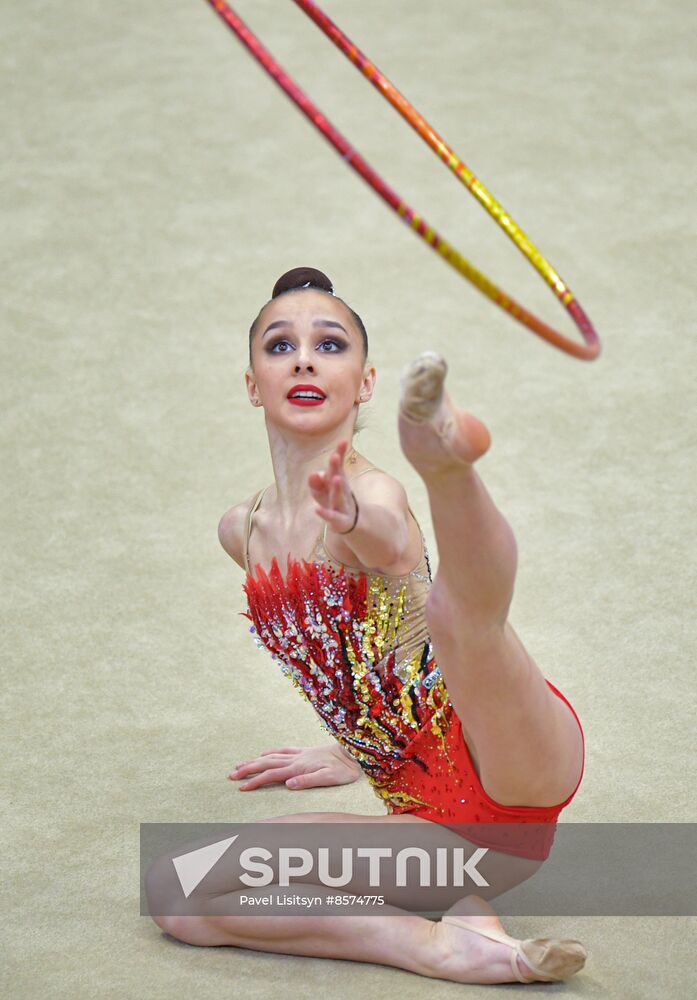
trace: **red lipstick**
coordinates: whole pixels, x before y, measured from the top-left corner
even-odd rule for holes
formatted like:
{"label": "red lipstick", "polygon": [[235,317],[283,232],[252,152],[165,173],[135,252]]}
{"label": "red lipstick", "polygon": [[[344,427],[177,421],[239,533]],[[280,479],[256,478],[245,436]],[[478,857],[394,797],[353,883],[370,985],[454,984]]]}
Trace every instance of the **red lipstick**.
{"label": "red lipstick", "polygon": [[309,384],[298,384],[291,389],[287,397],[290,403],[294,405],[305,406],[314,406],[321,405],[327,395],[316,386]]}

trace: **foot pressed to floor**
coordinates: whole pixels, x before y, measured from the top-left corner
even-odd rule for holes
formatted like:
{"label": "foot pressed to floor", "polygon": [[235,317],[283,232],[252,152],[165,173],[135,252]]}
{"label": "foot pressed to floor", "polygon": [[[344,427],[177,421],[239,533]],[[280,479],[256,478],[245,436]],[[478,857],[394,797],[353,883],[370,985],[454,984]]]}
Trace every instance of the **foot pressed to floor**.
{"label": "foot pressed to floor", "polygon": [[447,957],[443,963],[443,977],[464,983],[551,982],[568,979],[584,966],[587,954],[582,944],[574,939],[542,938],[521,941],[508,935],[493,908],[484,900],[476,896],[470,896],[458,903],[457,915],[445,914],[439,926],[441,930],[441,944],[445,944]]}

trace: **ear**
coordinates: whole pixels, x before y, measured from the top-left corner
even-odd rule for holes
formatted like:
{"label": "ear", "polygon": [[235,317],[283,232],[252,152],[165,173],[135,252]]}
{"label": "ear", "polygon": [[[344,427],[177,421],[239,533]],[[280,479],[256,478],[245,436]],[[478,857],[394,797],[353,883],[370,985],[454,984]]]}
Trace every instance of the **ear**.
{"label": "ear", "polygon": [[375,367],[371,365],[364,368],[363,376],[358,396],[355,401],[357,403],[367,402],[371,399],[373,392],[377,374]]}
{"label": "ear", "polygon": [[245,381],[249,399],[252,404],[257,407],[263,406],[260,398],[257,384],[252,369],[248,367],[245,373]]}

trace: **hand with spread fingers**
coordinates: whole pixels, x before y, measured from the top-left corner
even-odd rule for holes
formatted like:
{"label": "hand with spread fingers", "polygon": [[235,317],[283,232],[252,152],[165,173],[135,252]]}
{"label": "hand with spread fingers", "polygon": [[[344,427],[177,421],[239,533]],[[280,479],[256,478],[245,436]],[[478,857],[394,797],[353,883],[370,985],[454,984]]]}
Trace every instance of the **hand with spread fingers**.
{"label": "hand with spread fingers", "polygon": [[358,508],[345,471],[344,464],[345,456],[350,443],[346,440],[342,440],[330,456],[326,472],[311,472],[307,480],[314,500],[318,506],[314,509],[318,515],[328,522],[330,529],[340,534],[349,533],[355,525]]}
{"label": "hand with spread fingers", "polygon": [[289,789],[296,790],[314,787],[339,785],[354,782],[362,775],[361,765],[339,746],[319,747],[287,747],[266,751],[256,758],[239,763],[227,776],[232,780],[246,779],[239,789],[245,791],[252,790],[263,785],[284,782]]}

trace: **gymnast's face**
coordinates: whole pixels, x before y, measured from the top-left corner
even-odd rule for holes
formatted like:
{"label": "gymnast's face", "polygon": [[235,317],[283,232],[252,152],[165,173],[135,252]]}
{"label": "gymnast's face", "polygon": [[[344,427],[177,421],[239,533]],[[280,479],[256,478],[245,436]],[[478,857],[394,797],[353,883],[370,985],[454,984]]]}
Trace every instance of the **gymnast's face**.
{"label": "gymnast's face", "polygon": [[[343,426],[352,411],[357,414],[359,404],[370,400],[376,375],[375,368],[364,362],[362,340],[346,307],[327,293],[309,289],[279,296],[265,307],[258,320],[252,343],[252,366],[245,375],[250,402],[264,407],[266,420],[284,428],[312,434],[323,433]],[[289,396],[298,385],[315,386],[322,399],[294,399]]]}

